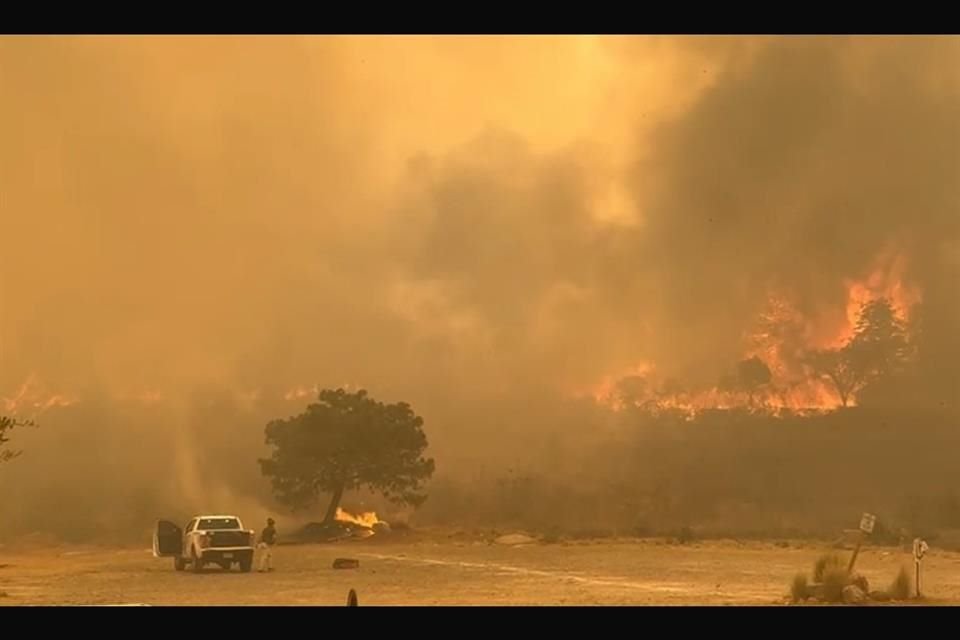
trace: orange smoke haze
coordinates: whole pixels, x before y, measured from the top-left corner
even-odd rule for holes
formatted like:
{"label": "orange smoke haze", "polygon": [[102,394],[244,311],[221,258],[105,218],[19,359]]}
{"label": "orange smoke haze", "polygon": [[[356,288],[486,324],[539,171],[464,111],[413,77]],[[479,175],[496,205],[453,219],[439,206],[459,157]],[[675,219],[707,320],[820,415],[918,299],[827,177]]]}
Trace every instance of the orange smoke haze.
{"label": "orange smoke haze", "polygon": [[77,402],[77,397],[58,393],[54,393],[45,388],[38,380],[37,375],[32,373],[27,378],[15,391],[10,397],[0,397],[1,406],[6,414],[19,415],[29,415],[34,417],[53,407],[67,407]]}
{"label": "orange smoke haze", "polygon": [[0,481],[18,488],[0,504],[0,519],[10,530],[52,525],[41,504],[66,503],[108,521],[110,509],[140,521],[158,510],[236,501],[264,511],[275,506],[257,466],[266,422],[302,410],[319,388],[338,387],[346,380],[385,401],[408,401],[423,418],[439,474],[489,473],[597,433],[580,424],[599,410],[574,395],[609,403],[623,377],[635,378],[638,394],[684,410],[744,405],[744,398],[719,391],[718,382],[742,358],[761,357],[775,378],[756,403],[769,408],[830,409],[838,400],[801,362],[804,350],[839,346],[850,337],[862,301],[888,296],[906,321],[923,318],[931,395],[938,403],[956,389],[960,215],[956,185],[960,169],[960,39],[938,37],[398,37],[0,37],[0,412],[37,417],[41,427],[14,435],[22,456],[0,468]]}

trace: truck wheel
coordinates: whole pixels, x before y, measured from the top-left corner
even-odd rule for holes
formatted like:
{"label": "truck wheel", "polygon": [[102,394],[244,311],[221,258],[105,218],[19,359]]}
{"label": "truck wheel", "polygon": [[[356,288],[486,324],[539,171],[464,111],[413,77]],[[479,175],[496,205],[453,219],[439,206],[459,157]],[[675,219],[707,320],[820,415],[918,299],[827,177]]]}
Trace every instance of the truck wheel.
{"label": "truck wheel", "polygon": [[203,563],[200,557],[197,556],[195,549],[192,549],[191,551],[192,561],[191,559],[193,572],[198,573],[202,571],[203,567]]}
{"label": "truck wheel", "polygon": [[182,557],[178,556],[174,558],[174,567],[176,571],[183,571],[185,567],[186,562]]}
{"label": "truck wheel", "polygon": [[252,554],[242,557],[239,562],[240,570],[245,573],[250,572],[252,568],[253,560]]}

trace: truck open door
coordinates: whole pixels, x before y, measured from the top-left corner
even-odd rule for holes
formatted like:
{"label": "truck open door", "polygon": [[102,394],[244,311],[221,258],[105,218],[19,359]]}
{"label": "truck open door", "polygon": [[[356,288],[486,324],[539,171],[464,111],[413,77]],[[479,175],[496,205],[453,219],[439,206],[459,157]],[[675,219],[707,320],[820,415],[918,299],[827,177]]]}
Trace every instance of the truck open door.
{"label": "truck open door", "polygon": [[182,553],[183,541],[183,534],[181,528],[172,522],[165,520],[158,520],[154,534],[153,545],[153,555],[158,558],[167,557],[180,558]]}

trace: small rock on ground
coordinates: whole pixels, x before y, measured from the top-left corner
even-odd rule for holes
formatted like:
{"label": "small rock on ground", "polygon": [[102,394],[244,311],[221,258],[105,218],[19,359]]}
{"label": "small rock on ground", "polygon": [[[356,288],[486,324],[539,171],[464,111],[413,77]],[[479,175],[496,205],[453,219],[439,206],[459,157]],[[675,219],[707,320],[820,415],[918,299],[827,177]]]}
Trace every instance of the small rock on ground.
{"label": "small rock on ground", "polygon": [[352,569],[359,568],[359,560],[354,559],[342,558],[338,558],[334,560],[333,565],[332,565],[334,569]]}

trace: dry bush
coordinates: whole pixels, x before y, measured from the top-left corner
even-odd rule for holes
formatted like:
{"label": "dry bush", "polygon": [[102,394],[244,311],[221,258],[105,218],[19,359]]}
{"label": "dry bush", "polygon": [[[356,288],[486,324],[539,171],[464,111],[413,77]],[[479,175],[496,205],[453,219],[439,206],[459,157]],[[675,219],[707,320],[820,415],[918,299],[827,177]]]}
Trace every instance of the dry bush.
{"label": "dry bush", "polygon": [[806,574],[800,573],[795,576],[791,585],[791,593],[792,601],[796,603],[805,601],[810,595],[810,591],[808,581]]}
{"label": "dry bush", "polygon": [[822,587],[823,591],[823,598],[825,602],[836,603],[843,602],[843,590],[850,583],[849,578],[850,577],[845,567],[834,565],[827,565],[823,571]]}
{"label": "dry bush", "polygon": [[835,554],[825,554],[821,556],[815,561],[813,576],[814,582],[820,583],[824,581],[824,577],[828,569],[838,568],[843,568],[843,563],[839,556]]}

